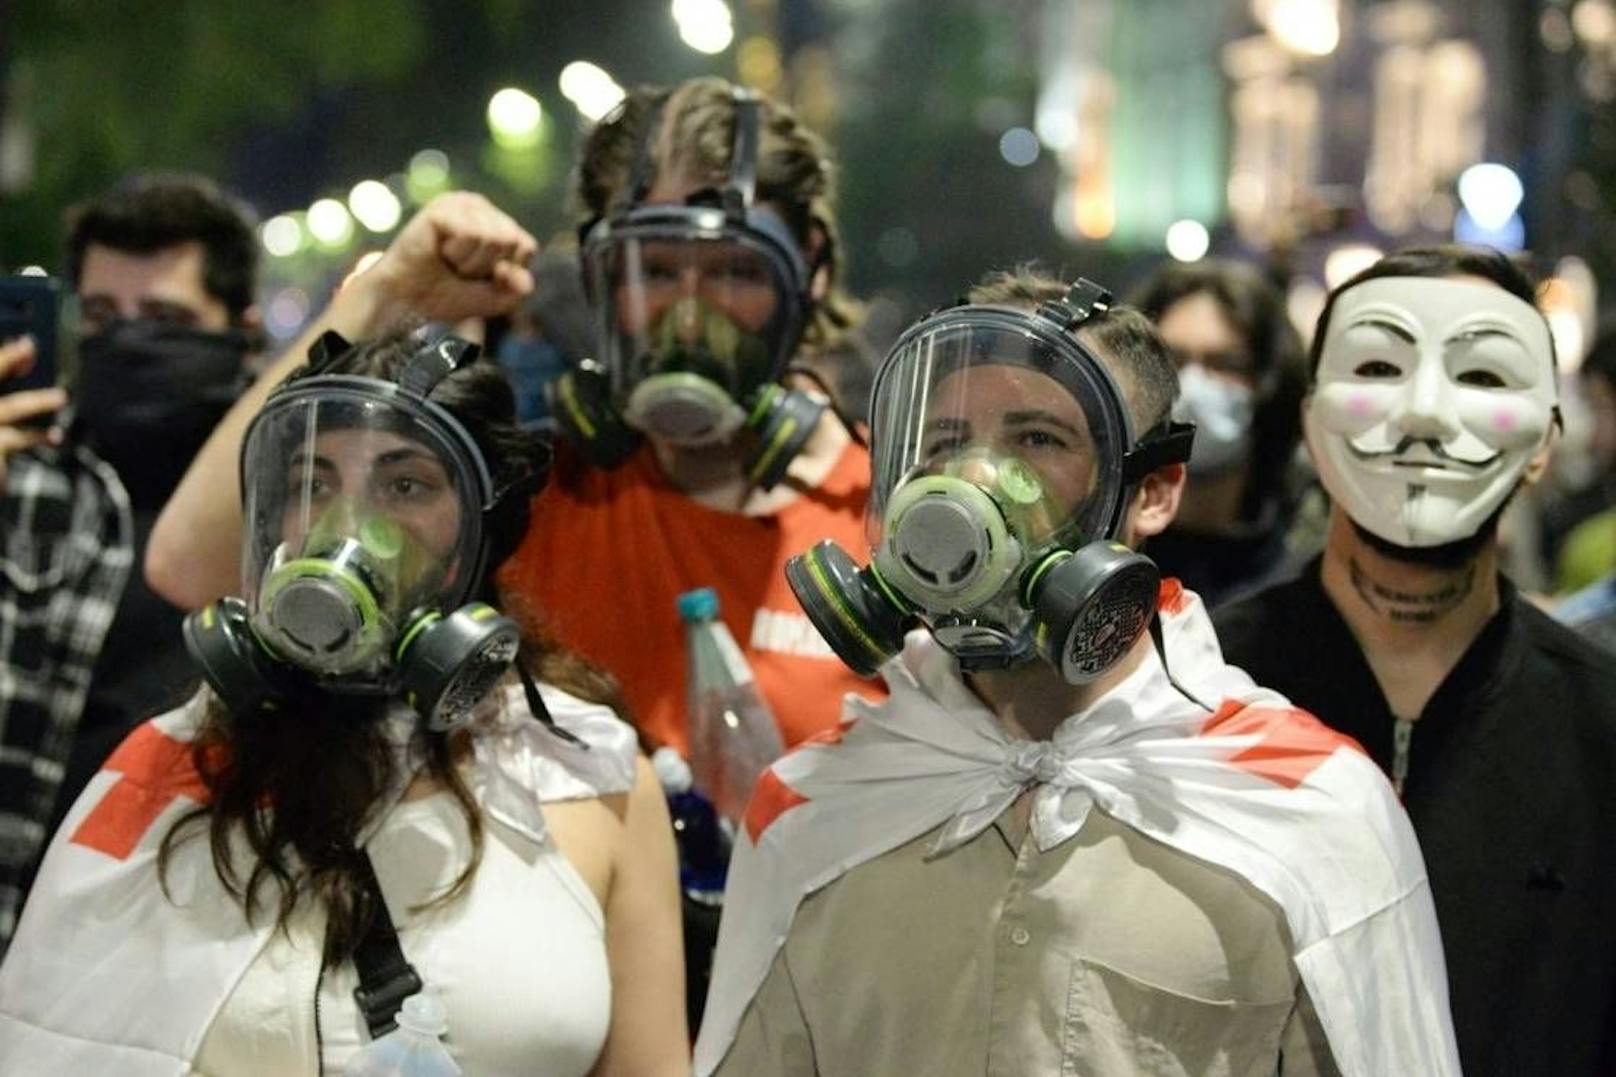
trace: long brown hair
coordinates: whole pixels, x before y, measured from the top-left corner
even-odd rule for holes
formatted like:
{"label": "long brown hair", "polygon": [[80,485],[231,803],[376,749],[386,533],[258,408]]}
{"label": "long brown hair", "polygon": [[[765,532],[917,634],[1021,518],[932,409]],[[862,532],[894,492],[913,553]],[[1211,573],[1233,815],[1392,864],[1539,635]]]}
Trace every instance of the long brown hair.
{"label": "long brown hair", "polygon": [[[177,844],[205,825],[216,875],[252,919],[272,905],[277,928],[283,929],[300,901],[316,900],[328,913],[324,960],[328,966],[347,959],[368,928],[374,913],[360,879],[359,837],[385,806],[384,798],[403,778],[383,720],[393,701],[310,692],[298,701],[239,715],[210,697],[192,751],[193,762],[208,793],[207,802],[180,818],[161,839],[158,875],[167,889],[167,869]],[[481,449],[501,498],[483,520],[489,551],[480,597],[494,599],[493,571],[519,545],[528,523],[530,499],[542,485],[549,467],[548,445],[516,424],[514,394],[496,363],[478,360],[439,381],[429,397],[454,415]],[[426,774],[451,794],[466,822],[473,850],[468,866],[433,904],[449,901],[463,891],[480,864],[484,835],[481,813],[457,766],[470,735],[421,730],[415,734],[424,748]],[[623,710],[612,679],[533,633],[525,633],[521,658],[536,676],[581,698]],[[394,380],[415,349],[409,337],[397,334],[355,347],[318,371]],[[244,876],[232,847],[239,834],[250,851],[252,867]],[[315,373],[305,366],[288,377],[290,382]]]}

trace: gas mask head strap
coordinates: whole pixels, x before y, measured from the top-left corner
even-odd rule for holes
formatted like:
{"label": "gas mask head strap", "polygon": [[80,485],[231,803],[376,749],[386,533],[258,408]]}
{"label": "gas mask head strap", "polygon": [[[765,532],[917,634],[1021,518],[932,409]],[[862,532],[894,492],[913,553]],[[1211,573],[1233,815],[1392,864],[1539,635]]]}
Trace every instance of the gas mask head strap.
{"label": "gas mask head strap", "polygon": [[405,364],[397,379],[397,384],[406,391],[423,399],[427,398],[431,392],[445,377],[475,361],[482,352],[477,344],[452,335],[447,335],[418,349]]}
{"label": "gas mask head strap", "polygon": [[1157,468],[1188,461],[1191,452],[1195,428],[1193,423],[1174,421],[1169,417],[1163,419],[1145,433],[1123,459],[1123,482],[1128,487],[1136,485]]}
{"label": "gas mask head strap", "polygon": [[1063,331],[1072,332],[1085,322],[1109,310],[1113,303],[1113,295],[1102,286],[1085,278],[1080,278],[1070,286],[1066,295],[1062,299],[1043,302],[1036,310],[1038,315],[1057,324]]}
{"label": "gas mask head strap", "polygon": [[747,224],[746,215],[755,200],[757,159],[759,144],[759,103],[754,91],[737,85],[732,92],[734,111],[734,124],[729,173],[721,196],[726,216],[733,221]]}
{"label": "gas mask head strap", "polygon": [[[671,92],[665,90],[657,94],[651,104],[645,126],[628,179],[621,190],[621,196],[611,212],[621,212],[643,202],[654,181],[656,172],[655,149],[660,133],[665,107]],[[592,227],[593,221],[584,228]]]}

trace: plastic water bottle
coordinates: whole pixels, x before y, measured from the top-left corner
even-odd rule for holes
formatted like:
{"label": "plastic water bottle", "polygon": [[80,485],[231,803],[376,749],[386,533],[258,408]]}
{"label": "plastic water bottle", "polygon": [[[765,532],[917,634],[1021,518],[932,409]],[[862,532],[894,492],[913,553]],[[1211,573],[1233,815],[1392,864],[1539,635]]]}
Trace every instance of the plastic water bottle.
{"label": "plastic water bottle", "polygon": [[696,785],[732,824],[739,824],[758,775],[783,753],[783,745],[772,714],[758,692],[750,669],[729,630],[719,618],[719,604],[715,591],[705,588],[681,594],[676,605],[687,628],[688,726],[691,765]]}
{"label": "plastic water bottle", "polygon": [[405,999],[397,1018],[397,1028],[367,1045],[350,1058],[343,1071],[345,1077],[462,1077],[462,1071],[439,1039],[447,1030],[447,1016],[444,1004],[435,993],[423,991]]}
{"label": "plastic water bottle", "polygon": [[693,1038],[699,1029],[711,980],[713,959],[721,917],[732,835],[726,822],[717,814],[712,804],[694,788],[690,767],[674,748],[664,746],[652,754],[651,764],[666,795],[678,850],[681,888],[681,913],[685,958],[688,1031]]}
{"label": "plastic water bottle", "polygon": [[717,814],[712,804],[694,788],[691,768],[674,748],[664,746],[653,753],[651,763],[667,799],[678,850],[681,887],[687,897],[698,904],[715,907],[721,905],[732,841],[732,831]]}

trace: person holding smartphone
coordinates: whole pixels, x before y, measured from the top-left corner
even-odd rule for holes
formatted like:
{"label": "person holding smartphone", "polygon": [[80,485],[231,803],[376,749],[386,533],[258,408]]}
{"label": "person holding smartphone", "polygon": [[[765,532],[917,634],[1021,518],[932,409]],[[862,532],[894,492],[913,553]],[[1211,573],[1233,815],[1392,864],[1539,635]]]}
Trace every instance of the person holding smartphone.
{"label": "person holding smartphone", "polygon": [[37,369],[57,363],[47,330],[56,324],[46,288],[19,301],[37,323],[32,333],[0,344],[0,501],[0,693],[0,953],[4,950],[47,835],[100,763],[131,728],[178,699],[194,682],[179,633],[183,612],[151,592],[134,568],[159,509],[212,428],[238,394],[259,323],[254,300],[259,252],[253,213],[202,176],[138,175],[69,213],[65,274],[82,310],[77,370],[68,389],[56,386]]}

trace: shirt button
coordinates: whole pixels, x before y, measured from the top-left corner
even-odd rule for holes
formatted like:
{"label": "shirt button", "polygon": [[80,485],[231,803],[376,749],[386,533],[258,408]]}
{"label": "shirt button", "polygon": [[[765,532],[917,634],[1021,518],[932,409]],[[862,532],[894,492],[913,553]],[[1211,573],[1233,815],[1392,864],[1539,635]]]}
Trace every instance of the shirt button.
{"label": "shirt button", "polygon": [[1031,937],[1030,932],[1023,927],[1017,926],[1010,931],[1010,938],[1013,943],[1018,946],[1026,946],[1030,941]]}

